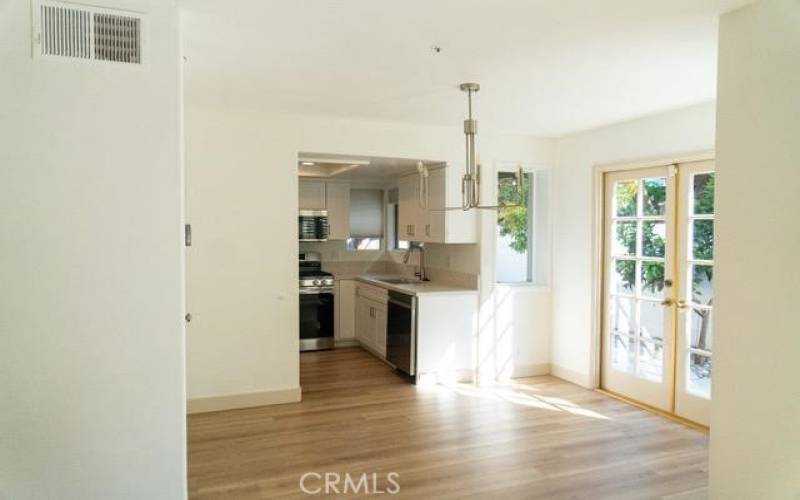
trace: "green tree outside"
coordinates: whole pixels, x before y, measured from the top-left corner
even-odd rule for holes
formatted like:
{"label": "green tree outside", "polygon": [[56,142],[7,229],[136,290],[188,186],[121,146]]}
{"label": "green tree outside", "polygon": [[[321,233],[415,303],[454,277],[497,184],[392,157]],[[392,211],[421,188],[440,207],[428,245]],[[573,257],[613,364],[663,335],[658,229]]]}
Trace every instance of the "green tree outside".
{"label": "green tree outside", "polygon": [[521,189],[516,190],[516,173],[501,172],[498,177],[498,208],[497,213],[500,235],[504,237],[511,236],[510,247],[518,253],[525,253],[528,249],[528,202],[531,184],[531,177],[529,173],[523,174]]}
{"label": "green tree outside", "polygon": [[[642,183],[642,208],[644,215],[663,215],[666,199],[666,183],[661,179],[645,179]],[[692,231],[692,250],[694,259],[705,260],[712,260],[714,244],[713,235],[713,220],[694,220]],[[714,173],[694,175],[694,214],[713,214],[715,184]],[[642,257],[664,257],[665,242],[657,230],[661,222],[645,221],[642,225]],[[616,188],[617,216],[636,216],[637,210],[638,182],[632,181],[617,184]],[[654,294],[664,289],[664,264],[659,262],[645,262],[642,265],[641,287],[644,292]],[[713,267],[708,265],[694,265],[692,275],[692,301],[697,304],[712,306],[713,298],[704,299],[701,288],[706,283],[711,283],[713,278]],[[637,223],[620,221],[615,225],[617,244],[627,255],[636,256]],[[616,260],[616,272],[621,285],[627,291],[631,292],[635,289],[636,277],[636,260]],[[700,327],[695,347],[709,351],[708,338],[711,318],[710,311],[692,309],[692,313],[700,318]],[[710,373],[710,363],[708,357],[702,357],[693,364],[692,368],[699,377],[708,377]]]}

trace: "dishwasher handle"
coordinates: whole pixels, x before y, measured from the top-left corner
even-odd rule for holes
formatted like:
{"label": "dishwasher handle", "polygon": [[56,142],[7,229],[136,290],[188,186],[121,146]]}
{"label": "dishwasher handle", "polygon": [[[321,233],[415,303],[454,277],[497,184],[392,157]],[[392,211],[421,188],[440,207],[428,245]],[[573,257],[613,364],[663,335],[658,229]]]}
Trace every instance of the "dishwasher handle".
{"label": "dishwasher handle", "polygon": [[389,298],[388,303],[392,304],[408,309],[412,309],[413,307],[412,303],[404,302],[400,301]]}
{"label": "dishwasher handle", "polygon": [[408,309],[413,309],[415,306],[415,296],[390,291],[388,297],[388,303],[401,307]]}

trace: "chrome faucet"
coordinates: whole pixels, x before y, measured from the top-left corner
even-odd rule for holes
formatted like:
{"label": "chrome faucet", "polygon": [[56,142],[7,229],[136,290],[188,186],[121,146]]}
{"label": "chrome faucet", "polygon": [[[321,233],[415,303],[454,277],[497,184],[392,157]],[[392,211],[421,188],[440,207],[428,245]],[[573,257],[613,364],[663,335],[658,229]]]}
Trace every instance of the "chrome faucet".
{"label": "chrome faucet", "polygon": [[425,270],[425,253],[424,248],[419,243],[409,242],[409,247],[405,253],[403,259],[403,263],[406,264],[408,263],[411,255],[415,249],[419,251],[419,267],[418,271],[413,274],[421,281],[427,281]]}

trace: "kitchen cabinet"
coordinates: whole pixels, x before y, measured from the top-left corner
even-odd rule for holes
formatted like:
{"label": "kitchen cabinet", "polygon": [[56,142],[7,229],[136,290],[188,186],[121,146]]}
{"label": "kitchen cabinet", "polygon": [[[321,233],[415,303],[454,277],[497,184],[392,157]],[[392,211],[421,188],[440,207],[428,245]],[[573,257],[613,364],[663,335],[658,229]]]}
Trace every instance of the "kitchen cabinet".
{"label": "kitchen cabinet", "polygon": [[387,304],[379,304],[379,307],[375,309],[375,347],[379,354],[384,358],[386,357],[387,331],[388,309]]}
{"label": "kitchen cabinet", "polygon": [[299,183],[299,210],[326,210],[326,185],[324,182],[316,181],[301,181]]}
{"label": "kitchen cabinet", "polygon": [[428,201],[428,209],[425,214],[424,220],[425,224],[425,241],[436,243],[445,243],[445,220],[446,214],[444,210],[446,203],[446,170],[443,168],[430,171],[428,183],[429,190]]}
{"label": "kitchen cabinet", "polygon": [[421,242],[446,243],[445,223],[446,215],[444,211],[446,200],[446,169],[440,168],[430,171],[428,182],[427,208],[422,207],[419,201],[420,197],[419,177],[415,174],[401,177],[398,182],[398,203],[399,207],[398,222],[398,233],[402,239]]}
{"label": "kitchen cabinet", "polygon": [[386,291],[380,288],[358,283],[356,295],[355,318],[355,332],[356,338],[363,346],[382,358],[386,357],[386,336],[387,314]]}
{"label": "kitchen cabinet", "polygon": [[328,240],[344,240],[350,237],[350,185],[346,183],[335,183],[331,182],[325,187],[326,207],[328,212],[329,232]]}
{"label": "kitchen cabinet", "polygon": [[351,342],[356,338],[356,321],[355,317],[356,313],[356,300],[355,289],[356,285],[354,280],[337,280],[335,287],[335,308],[336,314],[335,327],[335,341],[344,343]]}
{"label": "kitchen cabinet", "polygon": [[[475,375],[474,362],[474,338],[477,325],[478,297],[477,291],[465,290],[441,293],[431,292],[416,293],[415,325],[415,366],[418,380],[431,380],[435,382],[452,381],[472,381]],[[386,360],[388,315],[390,308],[387,303],[389,293],[386,288],[356,280],[356,337],[363,347],[380,358]]]}
{"label": "kitchen cabinet", "polygon": [[415,174],[398,178],[398,234],[401,239],[415,241],[421,241],[422,233],[417,230],[421,226],[422,210],[419,204],[419,183],[418,176]]}

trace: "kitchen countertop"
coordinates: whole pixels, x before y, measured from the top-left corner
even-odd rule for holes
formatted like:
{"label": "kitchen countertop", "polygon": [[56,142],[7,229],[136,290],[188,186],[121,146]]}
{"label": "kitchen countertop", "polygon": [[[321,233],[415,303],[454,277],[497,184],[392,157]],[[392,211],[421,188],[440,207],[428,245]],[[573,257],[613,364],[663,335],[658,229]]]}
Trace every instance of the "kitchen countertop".
{"label": "kitchen countertop", "polygon": [[355,277],[356,280],[372,285],[398,292],[417,296],[432,295],[478,294],[478,290],[466,288],[430,281],[415,283],[403,283],[401,284],[387,283],[380,279],[397,278],[403,277],[396,275],[360,275]]}

